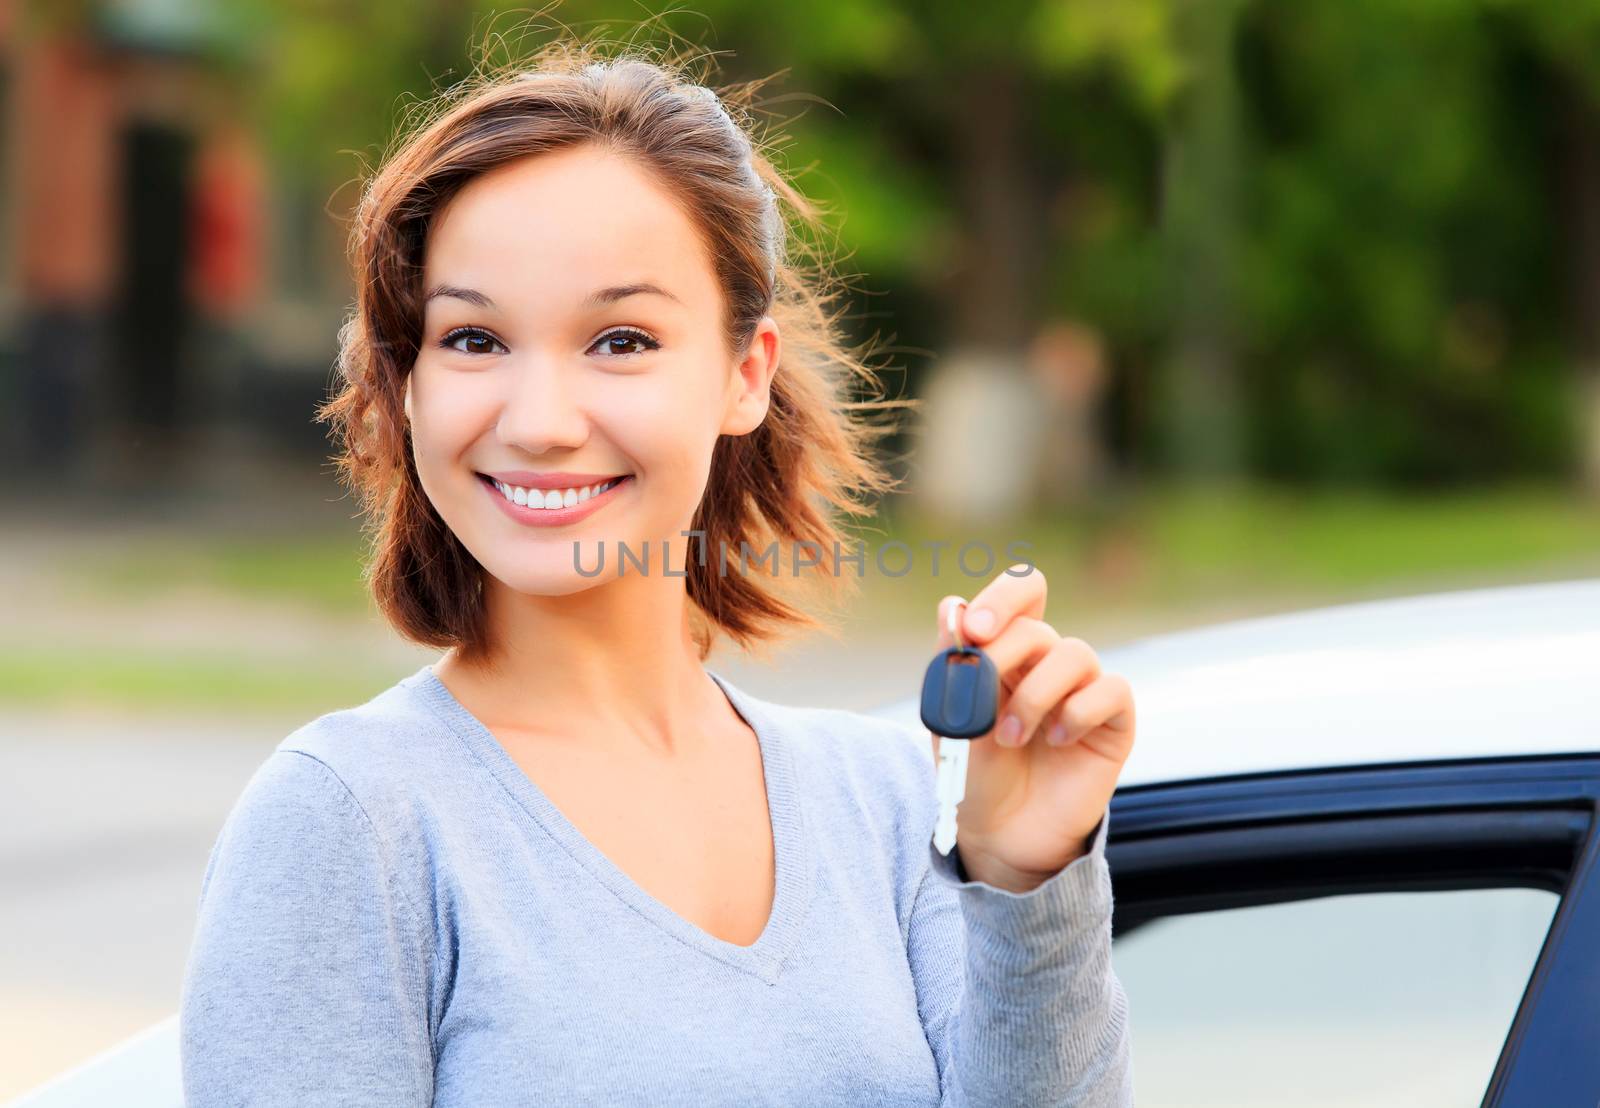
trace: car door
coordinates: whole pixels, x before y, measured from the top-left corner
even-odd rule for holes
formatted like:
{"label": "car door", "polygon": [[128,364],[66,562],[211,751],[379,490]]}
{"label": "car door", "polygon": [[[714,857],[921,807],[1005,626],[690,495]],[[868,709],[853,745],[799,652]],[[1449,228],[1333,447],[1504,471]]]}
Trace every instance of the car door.
{"label": "car door", "polygon": [[1326,1106],[1596,1106],[1600,1093],[1600,891],[1595,806],[1600,790],[1600,756],[1565,756],[1383,765],[1207,779],[1120,789],[1113,798],[1108,854],[1114,882],[1114,962],[1129,996],[1136,1085],[1141,1108],[1269,1105]]}

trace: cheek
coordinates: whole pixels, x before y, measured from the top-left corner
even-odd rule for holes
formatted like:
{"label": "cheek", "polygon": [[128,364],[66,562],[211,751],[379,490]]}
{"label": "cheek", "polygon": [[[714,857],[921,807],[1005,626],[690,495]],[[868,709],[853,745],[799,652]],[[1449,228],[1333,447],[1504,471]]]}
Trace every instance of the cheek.
{"label": "cheek", "polygon": [[415,382],[413,386],[412,438],[420,471],[424,464],[437,469],[453,462],[481,432],[486,420],[492,424],[492,398],[483,390],[460,384],[445,388],[424,382]]}
{"label": "cheek", "polygon": [[659,482],[683,482],[697,479],[696,468],[710,459],[719,424],[716,394],[703,382],[674,375],[672,379],[626,381],[597,407],[599,429]]}

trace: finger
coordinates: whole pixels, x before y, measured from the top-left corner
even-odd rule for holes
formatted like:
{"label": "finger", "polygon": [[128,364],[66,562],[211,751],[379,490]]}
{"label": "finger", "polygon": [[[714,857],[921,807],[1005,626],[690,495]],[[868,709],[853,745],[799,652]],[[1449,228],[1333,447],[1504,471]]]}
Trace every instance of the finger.
{"label": "finger", "polygon": [[1058,638],[1014,689],[996,731],[997,740],[1009,745],[1024,745],[1038,730],[1053,710],[1064,707],[1074,692],[1100,677],[1100,666],[1096,653],[1082,639]]}
{"label": "finger", "polygon": [[965,598],[955,595],[946,595],[939,603],[937,612],[938,624],[938,649],[942,650],[956,644],[949,631],[951,621],[950,616],[950,610],[952,606],[966,604]]}
{"label": "finger", "polygon": [[1042,621],[1026,617],[1019,617],[1012,620],[999,635],[982,648],[996,666],[1003,688],[1008,691],[1014,689],[1060,637],[1054,629]]}
{"label": "finger", "polygon": [[1118,737],[1131,736],[1135,728],[1135,708],[1130,682],[1120,674],[1101,674],[1068,697],[1061,706],[1057,723],[1062,730],[1058,738],[1047,732],[1046,741],[1050,746],[1067,746],[1102,728]]}
{"label": "finger", "polygon": [[[1002,632],[1009,622],[1020,615],[1042,620],[1047,597],[1047,583],[1042,571],[1028,563],[1018,563],[998,575],[974,597],[963,617],[962,630],[969,640],[979,644],[986,644]],[[1022,575],[1013,575],[1013,569]]]}

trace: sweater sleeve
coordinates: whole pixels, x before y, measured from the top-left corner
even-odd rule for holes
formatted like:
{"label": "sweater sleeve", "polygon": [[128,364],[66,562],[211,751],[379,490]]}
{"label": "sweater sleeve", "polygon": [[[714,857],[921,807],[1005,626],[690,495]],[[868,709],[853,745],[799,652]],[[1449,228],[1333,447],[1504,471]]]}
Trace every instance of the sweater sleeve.
{"label": "sweater sleeve", "polygon": [[946,858],[927,840],[928,861],[913,906],[907,942],[921,1016],[940,1071],[941,1104],[950,1108],[1024,1104],[1041,1107],[1123,1108],[1134,1104],[1127,999],[1111,963],[1111,883],[1105,853],[1109,809],[1096,829],[1091,850],[1028,893],[1019,894],[967,878],[958,865],[959,848]]}
{"label": "sweater sleeve", "polygon": [[196,929],[183,986],[180,1021],[181,1062],[186,1104],[198,1108],[214,1105],[427,1105],[433,1097],[433,1064],[428,1002],[429,950],[418,914],[394,879],[388,853],[363,808],[334,771],[312,755],[280,748],[262,765],[237,802],[214,847],[204,876]]}

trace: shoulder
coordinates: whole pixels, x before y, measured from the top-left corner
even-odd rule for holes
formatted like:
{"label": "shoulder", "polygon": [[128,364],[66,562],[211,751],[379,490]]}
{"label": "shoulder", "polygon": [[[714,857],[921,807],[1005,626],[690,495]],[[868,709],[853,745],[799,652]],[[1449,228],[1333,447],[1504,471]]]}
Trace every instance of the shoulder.
{"label": "shoulder", "polygon": [[399,836],[408,827],[427,822],[426,811],[458,797],[463,776],[460,744],[441,716],[403,680],[359,705],[328,712],[299,726],[279,742],[267,765],[302,763],[296,771],[281,769],[268,778],[321,779],[317,792],[342,792],[346,801],[356,806],[380,836]]}
{"label": "shoulder", "polygon": [[233,806],[214,850],[213,867],[219,855],[253,859],[252,865],[269,864],[275,854],[306,867],[345,869],[364,864],[397,874],[410,874],[418,860],[431,857],[424,841],[433,822],[427,813],[455,795],[447,772],[450,735],[439,719],[405,689],[402,682],[362,704],[324,714],[293,729],[258,767]]}
{"label": "shoulder", "polygon": [[825,796],[838,805],[875,816],[892,815],[899,830],[915,838],[937,818],[935,783],[936,773],[930,740],[924,729],[891,718],[841,708],[768,705],[781,720],[809,794]]}
{"label": "shoulder", "polygon": [[842,769],[861,774],[876,784],[896,790],[919,790],[924,781],[932,779],[934,770],[931,745],[925,731],[891,718],[839,708],[813,707],[794,710],[796,726],[808,751],[825,756]]}
{"label": "shoulder", "polygon": [[233,805],[212,852],[204,884],[211,886],[217,870],[247,870],[259,875],[307,873],[319,868],[344,870],[357,865],[368,852],[361,848],[375,840],[370,819],[352,793],[325,764],[300,752],[278,748],[258,767]]}
{"label": "shoulder", "polygon": [[276,752],[298,754],[322,764],[332,774],[345,782],[353,792],[432,769],[443,757],[442,743],[449,733],[443,721],[403,680],[363,703],[326,713],[296,728],[279,743]]}

